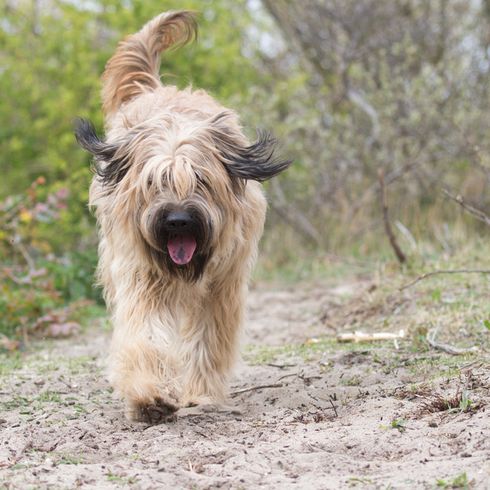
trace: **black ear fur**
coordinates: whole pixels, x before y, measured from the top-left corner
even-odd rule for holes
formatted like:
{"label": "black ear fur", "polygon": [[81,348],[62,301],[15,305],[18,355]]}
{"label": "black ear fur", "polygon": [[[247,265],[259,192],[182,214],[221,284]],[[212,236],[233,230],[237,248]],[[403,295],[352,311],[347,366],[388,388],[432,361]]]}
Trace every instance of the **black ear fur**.
{"label": "black ear fur", "polygon": [[268,131],[258,131],[258,138],[256,142],[249,146],[244,147],[237,144],[229,134],[222,133],[214,139],[220,153],[224,164],[229,174],[234,177],[263,182],[273,177],[289,167],[293,160],[283,160],[275,155],[276,140]]}
{"label": "black ear fur", "polygon": [[119,183],[127,172],[129,167],[127,158],[116,156],[120,146],[106,143],[97,136],[94,126],[90,121],[79,118],[75,124],[75,136],[80,146],[89,152],[94,156],[94,170],[101,179],[104,185],[113,187]]}

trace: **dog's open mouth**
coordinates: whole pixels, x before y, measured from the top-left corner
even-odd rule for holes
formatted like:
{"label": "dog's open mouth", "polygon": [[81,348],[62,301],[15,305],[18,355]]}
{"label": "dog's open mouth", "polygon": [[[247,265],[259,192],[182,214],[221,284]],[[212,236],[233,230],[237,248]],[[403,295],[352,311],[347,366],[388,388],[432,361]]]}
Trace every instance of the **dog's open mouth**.
{"label": "dog's open mouth", "polygon": [[196,238],[191,233],[185,232],[180,233],[174,233],[169,236],[167,243],[167,248],[170,256],[173,262],[178,265],[186,265],[191,261],[197,246]]}

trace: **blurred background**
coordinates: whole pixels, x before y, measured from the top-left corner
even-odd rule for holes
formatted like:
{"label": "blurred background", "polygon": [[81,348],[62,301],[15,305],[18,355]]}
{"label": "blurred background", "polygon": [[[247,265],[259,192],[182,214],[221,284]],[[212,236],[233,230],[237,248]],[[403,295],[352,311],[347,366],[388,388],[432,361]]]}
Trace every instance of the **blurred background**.
{"label": "blurred background", "polygon": [[[163,57],[162,74],[164,83],[203,88],[239,113],[251,139],[257,127],[270,129],[280,140],[283,154],[296,160],[288,172],[266,185],[270,209],[256,280],[294,281],[321,277],[346,268],[370,269],[371,264],[390,263],[411,268],[435,257],[478,262],[487,255],[488,228],[490,161],[489,137],[490,0],[157,0],[0,0],[0,335],[5,349],[33,335],[67,335],[78,328],[81,319],[103,310],[99,291],[92,286],[96,257],[96,226],[87,206],[91,158],[78,147],[73,136],[74,117],[90,118],[103,134],[100,104],[100,76],[119,39],[136,31],[149,19],[167,9],[191,8],[200,12],[199,42]],[[395,258],[393,240],[407,259]],[[388,223],[393,236],[391,245],[386,228]],[[471,215],[481,211],[480,220]]]}

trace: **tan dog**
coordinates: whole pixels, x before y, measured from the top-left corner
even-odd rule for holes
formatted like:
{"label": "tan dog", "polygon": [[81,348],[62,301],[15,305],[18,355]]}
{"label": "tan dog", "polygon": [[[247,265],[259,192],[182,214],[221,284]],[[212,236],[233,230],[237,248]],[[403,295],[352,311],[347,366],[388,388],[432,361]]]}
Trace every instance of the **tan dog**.
{"label": "tan dog", "polygon": [[205,92],[162,85],[159,78],[160,52],[193,39],[197,30],[193,13],[182,11],[161,14],[120,44],[104,70],[102,94],[107,133],[106,141],[99,140],[90,122],[80,120],[76,132],[78,142],[95,157],[95,174],[90,191],[90,203],[95,209],[100,231],[98,276],[111,312],[114,329],[110,357],[110,379],[117,393],[125,399],[128,418],[155,423],[162,421],[181,406],[199,403],[221,402],[226,398],[227,380],[237,354],[238,337],[243,318],[247,284],[264,224],[266,202],[259,182],[268,179],[286,168],[290,162],[277,160],[273,157],[274,141],[267,133],[260,134],[258,141],[251,145],[243,134],[236,114],[220,105]]}

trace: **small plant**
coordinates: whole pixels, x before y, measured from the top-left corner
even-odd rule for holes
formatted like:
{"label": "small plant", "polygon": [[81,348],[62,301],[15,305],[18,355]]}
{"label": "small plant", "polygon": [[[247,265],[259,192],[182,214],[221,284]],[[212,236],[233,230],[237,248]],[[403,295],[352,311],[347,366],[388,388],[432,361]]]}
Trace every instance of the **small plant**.
{"label": "small plant", "polygon": [[135,484],[137,482],[137,478],[135,477],[125,477],[114,474],[110,472],[106,474],[108,481],[121,484],[124,485],[124,484],[129,485]]}
{"label": "small plant", "polygon": [[355,375],[346,379],[342,380],[342,384],[345,386],[359,386],[361,383],[361,378],[359,375]]}
{"label": "small plant", "polygon": [[400,419],[396,419],[392,420],[391,424],[391,428],[397,429],[400,432],[405,432],[407,428],[406,426],[407,422],[406,420],[399,418]]}
{"label": "small plant", "polygon": [[67,455],[63,455],[59,461],[58,463],[60,464],[71,465],[77,465],[82,464],[84,463],[83,458],[82,458],[78,456]]}
{"label": "small plant", "polygon": [[384,430],[392,429],[396,429],[401,433],[405,432],[407,428],[407,421],[401,418],[397,418],[399,419],[394,419],[391,421],[389,426],[385,425],[380,425],[379,427]]}
{"label": "small plant", "polygon": [[440,302],[442,298],[442,294],[441,289],[437,288],[432,291],[431,296],[432,299],[437,302]]}
{"label": "small plant", "polygon": [[347,482],[350,487],[372,485],[373,481],[370,479],[366,477],[350,477],[347,481]]}
{"label": "small plant", "polygon": [[438,479],[436,483],[438,488],[449,489],[465,489],[465,490],[470,488],[470,483],[468,480],[466,471],[455,477],[452,481],[447,481],[443,479]]}
{"label": "small plant", "polygon": [[416,352],[424,352],[428,350],[428,345],[426,339],[427,334],[428,330],[426,326],[418,326],[415,330],[412,336],[412,349]]}
{"label": "small plant", "polygon": [[470,411],[473,405],[474,405],[472,401],[468,398],[468,393],[465,389],[462,393],[460,402],[458,407],[457,410],[461,412],[465,412]]}
{"label": "small plant", "polygon": [[51,391],[46,391],[42,393],[37,397],[37,401],[41,403],[51,403],[49,402],[55,403],[59,403],[61,402],[61,398],[59,394],[59,393]]}

